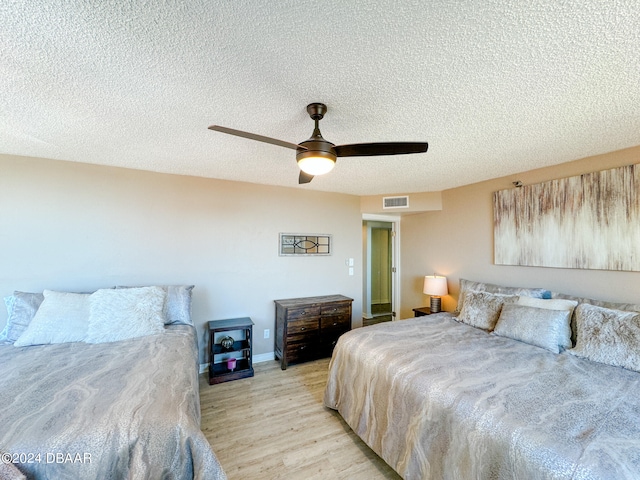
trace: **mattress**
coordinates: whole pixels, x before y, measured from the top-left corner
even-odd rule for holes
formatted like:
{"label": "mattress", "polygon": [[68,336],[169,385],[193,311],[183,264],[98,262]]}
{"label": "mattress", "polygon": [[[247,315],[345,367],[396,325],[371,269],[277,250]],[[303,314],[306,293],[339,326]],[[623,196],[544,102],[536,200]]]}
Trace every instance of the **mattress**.
{"label": "mattress", "polygon": [[65,479],[225,479],[225,475],[200,428],[196,333],[194,327],[186,325],[171,325],[161,334],[103,344],[68,343],[17,348],[12,345],[0,345],[0,450],[3,462],[12,463],[29,478],[58,480]]}
{"label": "mattress", "polygon": [[593,362],[567,354],[558,354],[457,322],[447,313],[380,324],[351,331],[341,336],[331,360],[324,402],[327,407],[338,410],[350,427],[381,457],[405,479],[636,479],[640,477],[640,373]]}

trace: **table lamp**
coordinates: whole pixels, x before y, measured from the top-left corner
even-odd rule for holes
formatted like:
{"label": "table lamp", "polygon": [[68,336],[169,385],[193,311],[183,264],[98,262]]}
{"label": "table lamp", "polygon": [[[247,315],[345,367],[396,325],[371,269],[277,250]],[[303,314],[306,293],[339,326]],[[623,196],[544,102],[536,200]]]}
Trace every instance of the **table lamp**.
{"label": "table lamp", "polygon": [[447,282],[446,277],[433,275],[434,276],[425,276],[424,281],[423,293],[430,296],[430,309],[431,313],[437,313],[441,311],[441,297],[448,294]]}

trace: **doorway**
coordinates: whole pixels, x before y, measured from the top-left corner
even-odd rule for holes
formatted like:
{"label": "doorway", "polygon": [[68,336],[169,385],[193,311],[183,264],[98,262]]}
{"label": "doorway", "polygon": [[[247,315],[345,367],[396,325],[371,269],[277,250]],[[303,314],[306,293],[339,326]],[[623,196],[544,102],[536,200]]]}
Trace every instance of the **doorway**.
{"label": "doorway", "polygon": [[387,321],[392,321],[395,317],[396,270],[395,265],[395,239],[396,231],[394,222],[364,218],[363,223],[363,249],[365,256],[363,263],[364,267],[363,318],[363,326],[370,325]]}

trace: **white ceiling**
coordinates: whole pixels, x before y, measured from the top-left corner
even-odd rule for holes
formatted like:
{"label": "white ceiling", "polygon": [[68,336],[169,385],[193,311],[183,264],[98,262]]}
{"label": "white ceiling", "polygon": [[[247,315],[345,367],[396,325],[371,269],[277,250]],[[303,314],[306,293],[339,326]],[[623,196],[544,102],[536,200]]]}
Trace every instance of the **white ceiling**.
{"label": "white ceiling", "polygon": [[[360,195],[436,191],[640,144],[640,2],[636,0],[515,0],[475,1],[303,0],[269,1],[260,0],[126,1],[11,0],[0,2],[0,153],[23,155]],[[336,144],[391,141],[429,141],[429,152],[417,155],[341,158],[331,173],[298,187],[295,151],[207,130],[208,125],[217,124],[297,143],[310,137],[313,125],[304,108],[311,102],[324,102],[329,110],[320,126],[324,137]]]}

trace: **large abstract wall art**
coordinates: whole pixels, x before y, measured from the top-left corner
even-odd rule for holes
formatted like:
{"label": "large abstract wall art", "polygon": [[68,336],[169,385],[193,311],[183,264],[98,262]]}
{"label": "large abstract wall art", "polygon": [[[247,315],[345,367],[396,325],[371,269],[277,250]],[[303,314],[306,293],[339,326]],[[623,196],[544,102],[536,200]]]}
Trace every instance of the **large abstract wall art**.
{"label": "large abstract wall art", "polygon": [[494,192],[493,200],[494,214],[494,264],[585,269],[596,269],[630,271],[640,271],[640,164],[628,166]]}

